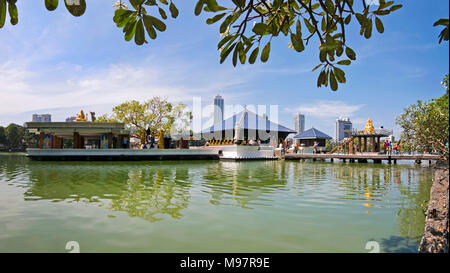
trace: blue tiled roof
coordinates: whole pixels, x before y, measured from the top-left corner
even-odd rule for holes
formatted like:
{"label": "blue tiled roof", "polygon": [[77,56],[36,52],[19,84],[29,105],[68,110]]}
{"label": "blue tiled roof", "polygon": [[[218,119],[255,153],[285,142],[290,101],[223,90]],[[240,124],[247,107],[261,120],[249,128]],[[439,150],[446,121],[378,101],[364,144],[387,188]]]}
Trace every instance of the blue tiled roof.
{"label": "blue tiled roof", "polygon": [[293,137],[295,139],[329,139],[333,138],[324,133],[314,128],[311,128],[311,129],[304,131],[304,132]]}
{"label": "blue tiled roof", "polygon": [[[274,131],[290,133],[295,133],[295,131],[283,126],[266,119],[252,112],[247,110],[245,113],[244,121],[240,128],[254,130],[259,130]],[[225,120],[220,123],[215,124],[209,127],[202,130],[202,133],[211,133],[215,131],[224,130],[234,130],[236,123],[240,121],[244,111],[242,111]]]}

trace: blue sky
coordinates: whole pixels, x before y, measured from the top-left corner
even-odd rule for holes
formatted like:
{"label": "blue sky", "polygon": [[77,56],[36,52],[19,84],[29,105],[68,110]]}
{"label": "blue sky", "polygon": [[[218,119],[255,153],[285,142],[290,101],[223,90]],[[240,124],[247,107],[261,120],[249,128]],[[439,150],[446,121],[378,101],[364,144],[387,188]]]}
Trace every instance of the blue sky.
{"label": "blue sky", "polygon": [[382,35],[374,31],[372,38],[368,40],[359,35],[359,27],[354,19],[347,32],[348,45],[357,52],[357,60],[345,68],[347,83],[339,86],[339,90],[334,92],[327,88],[316,88],[317,71],[310,72],[318,62],[317,41],[312,41],[305,51],[299,54],[287,47],[288,39],[283,36],[273,40],[270,58],[267,63],[247,64],[234,68],[229,60],[220,65],[217,44],[220,38],[217,24],[211,26],[205,23],[207,15],[193,16],[195,1],[175,0],[180,12],[178,19],[168,19],[166,32],[158,34],[158,38],[141,47],[124,40],[122,31],[116,28],[112,20],[114,0],[90,0],[85,14],[78,18],[71,16],[62,5],[53,13],[46,10],[43,1],[18,1],[19,15],[19,24],[13,27],[8,22],[0,32],[0,126],[14,122],[20,124],[30,120],[33,113],[51,113],[53,121],[63,121],[66,117],[75,115],[79,110],[94,111],[99,115],[110,112],[112,107],[124,101],[134,99],[143,101],[155,95],[166,96],[170,101],[191,104],[193,96],[200,96],[204,104],[209,104],[218,92],[225,98],[225,104],[279,105],[279,122],[293,129],[293,112],[302,111],[306,117],[306,128],[315,127],[332,136],[334,131],[334,120],[341,115],[349,117],[357,128],[362,128],[368,117],[374,119],[374,125],[394,129],[395,135],[400,134],[394,124],[396,116],[406,107],[419,99],[424,100],[440,96],[444,91],[440,84],[443,77],[449,70],[448,41],[438,45],[438,35],[441,29],[432,26],[437,19],[449,16],[449,1],[396,1],[405,7],[383,18],[385,31]]}

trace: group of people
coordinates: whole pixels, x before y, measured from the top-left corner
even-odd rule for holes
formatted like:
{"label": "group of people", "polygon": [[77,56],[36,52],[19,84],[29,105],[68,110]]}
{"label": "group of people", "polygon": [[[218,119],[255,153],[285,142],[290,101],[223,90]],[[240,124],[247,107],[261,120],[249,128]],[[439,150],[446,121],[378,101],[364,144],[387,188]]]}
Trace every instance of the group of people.
{"label": "group of people", "polygon": [[384,153],[387,154],[400,154],[401,152],[401,145],[400,143],[394,144],[390,141],[386,140],[384,143]]}

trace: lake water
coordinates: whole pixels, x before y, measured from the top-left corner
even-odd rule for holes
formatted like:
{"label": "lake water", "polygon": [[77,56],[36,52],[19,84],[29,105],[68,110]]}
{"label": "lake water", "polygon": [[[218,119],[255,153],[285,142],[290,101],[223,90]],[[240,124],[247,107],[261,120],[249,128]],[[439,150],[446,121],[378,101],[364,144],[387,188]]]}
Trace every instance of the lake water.
{"label": "lake water", "polygon": [[408,163],[393,165],[348,163],[280,161],[228,162],[219,161],[151,162],[33,162],[21,154],[0,154],[0,252],[64,252],[68,241],[77,241],[81,252],[369,252],[365,248],[367,242],[376,240],[382,252],[416,252],[424,227],[426,206],[432,182],[432,171],[428,164],[418,166]]}

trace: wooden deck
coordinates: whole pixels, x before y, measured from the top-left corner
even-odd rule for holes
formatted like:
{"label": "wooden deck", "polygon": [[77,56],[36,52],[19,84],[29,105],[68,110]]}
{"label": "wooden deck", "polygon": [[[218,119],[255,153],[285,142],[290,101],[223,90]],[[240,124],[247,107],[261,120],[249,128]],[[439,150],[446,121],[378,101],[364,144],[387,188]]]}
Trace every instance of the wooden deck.
{"label": "wooden deck", "polygon": [[386,154],[364,153],[358,153],[356,154],[287,154],[283,156],[284,159],[289,160],[297,160],[312,159],[313,161],[318,160],[323,160],[330,159],[331,161],[335,160],[341,160],[345,162],[348,160],[350,162],[368,162],[369,159],[375,163],[381,163],[382,161],[386,161],[389,163],[393,162],[395,163],[399,160],[412,160],[419,164],[423,160],[435,161],[439,159],[438,155],[424,154],[418,154],[414,155],[402,154],[398,155],[392,154],[393,155]]}

